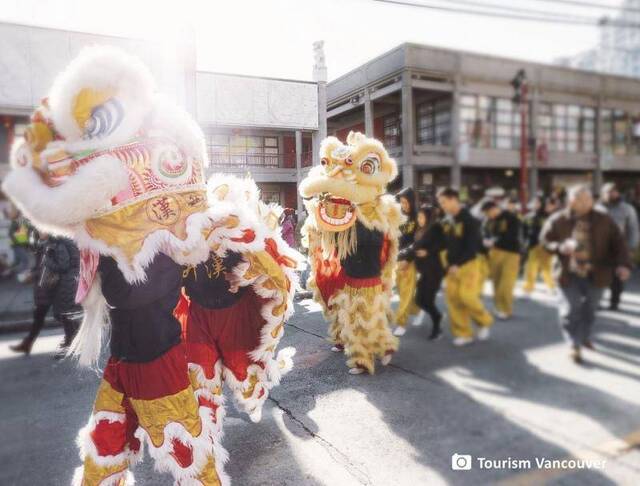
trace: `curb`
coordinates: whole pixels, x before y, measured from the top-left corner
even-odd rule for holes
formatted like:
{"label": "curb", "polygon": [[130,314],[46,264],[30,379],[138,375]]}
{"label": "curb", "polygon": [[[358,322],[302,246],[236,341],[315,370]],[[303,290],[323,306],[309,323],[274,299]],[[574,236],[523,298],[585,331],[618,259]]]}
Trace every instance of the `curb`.
{"label": "curb", "polygon": [[[32,318],[30,317],[24,317],[8,320],[0,321],[0,335],[21,332],[26,332],[30,330],[32,323]],[[57,320],[52,317],[46,317],[45,322],[44,329],[58,328],[62,326]]]}
{"label": "curb", "polygon": [[[26,332],[30,329],[32,322],[32,318],[30,313],[18,313],[13,316],[3,316],[6,318],[0,321],[0,335],[21,332]],[[306,299],[312,298],[312,291],[302,291],[295,294],[294,299],[297,302]],[[47,317],[44,328],[57,328],[62,327],[60,323],[52,317]]]}

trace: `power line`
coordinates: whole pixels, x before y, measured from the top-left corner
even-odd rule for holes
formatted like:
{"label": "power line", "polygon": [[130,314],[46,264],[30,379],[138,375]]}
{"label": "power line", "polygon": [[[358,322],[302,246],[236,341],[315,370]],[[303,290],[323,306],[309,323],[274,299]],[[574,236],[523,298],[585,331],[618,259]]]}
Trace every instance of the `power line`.
{"label": "power line", "polygon": [[470,0],[447,0],[447,3],[455,3],[468,6],[493,10],[504,11],[510,14],[538,15],[556,19],[566,20],[569,19],[583,21],[586,23],[591,24],[598,21],[595,18],[582,15],[565,15],[564,13],[556,12],[550,12],[545,10],[541,10],[500,5],[495,3],[474,1]]}
{"label": "power line", "polygon": [[640,9],[632,7],[628,7],[609,5],[586,1],[572,0],[531,0],[535,1],[547,3],[562,4],[580,7],[583,8],[594,8],[619,12],[633,12],[640,13]]}
{"label": "power line", "polygon": [[520,14],[507,7],[499,7],[514,13],[507,11],[503,13],[494,11],[468,9],[460,7],[453,7],[414,2],[406,0],[372,0],[376,2],[442,11],[461,14],[476,15],[495,18],[502,18],[526,21],[531,21],[571,25],[594,26],[601,26],[603,25],[627,28],[640,28],[640,24],[636,23],[613,21],[605,17],[600,19],[586,17],[580,18],[561,16],[555,16],[551,13],[543,15],[527,14]]}

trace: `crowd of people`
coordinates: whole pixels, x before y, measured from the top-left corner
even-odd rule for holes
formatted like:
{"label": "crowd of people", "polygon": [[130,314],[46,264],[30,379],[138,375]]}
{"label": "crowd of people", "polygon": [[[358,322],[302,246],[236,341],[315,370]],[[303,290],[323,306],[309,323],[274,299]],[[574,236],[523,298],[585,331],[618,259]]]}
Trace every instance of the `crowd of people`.
{"label": "crowd of people", "polygon": [[[571,356],[575,362],[582,363],[582,347],[593,349],[592,330],[604,290],[610,288],[609,309],[617,312],[624,286],[632,267],[632,255],[640,242],[637,211],[625,201],[614,183],[606,183],[597,202],[588,186],[579,185],[548,196],[538,195],[529,204],[526,212],[520,211],[518,201],[508,197],[500,187],[487,190],[483,199],[473,205],[465,205],[454,188],[441,188],[435,201],[420,205],[413,189],[405,188],[396,195],[406,219],[401,228],[399,263],[397,267],[396,284],[399,302],[395,317],[395,336],[403,336],[411,316],[413,325],[421,325],[427,314],[433,324],[429,339],[438,339],[442,334],[443,312],[436,303],[436,296],[443,284],[446,306],[454,346],[463,346],[488,339],[494,319],[507,320],[513,316],[516,281],[521,274],[524,278],[523,290],[526,296],[531,296],[539,276],[551,294],[556,295],[559,287],[566,302],[567,311],[563,317],[563,328],[571,345]],[[487,278],[493,286],[493,312],[488,311],[481,297]]]}
{"label": "crowd of people", "polygon": [[[524,295],[530,298],[540,277],[550,295],[557,295],[559,286],[568,306],[563,326],[571,343],[573,360],[582,361],[581,347],[592,348],[591,332],[605,287],[610,289],[609,310],[618,311],[622,293],[632,265],[632,255],[640,243],[640,233],[636,209],[624,199],[614,183],[603,185],[600,198],[596,201],[587,187],[577,186],[568,191],[533,197],[524,214],[514,199],[507,196],[501,188],[488,189],[481,201],[471,205],[462,203],[459,192],[452,188],[440,189],[435,201],[422,204],[413,188],[406,188],[395,195],[407,220],[400,228],[398,264],[396,270],[396,289],[399,299],[394,320],[394,335],[400,337],[406,333],[407,325],[422,326],[427,316],[432,324],[428,340],[441,339],[443,317],[448,314],[454,346],[462,346],[488,339],[494,319],[507,320],[513,315],[516,281],[522,276]],[[29,354],[50,310],[64,329],[64,337],[55,358],[63,357],[76,332],[83,312],[75,302],[79,264],[79,251],[71,240],[37,232],[21,214],[14,210],[11,214],[9,235],[15,256],[11,271],[22,282],[32,282],[34,304],[32,325],[28,335],[11,349],[17,352]],[[291,247],[296,247],[296,215],[293,209],[287,208],[281,214],[280,225],[283,238]],[[492,284],[494,309],[490,313],[482,301],[482,292],[487,279]],[[436,298],[444,284],[446,311],[439,308]]]}

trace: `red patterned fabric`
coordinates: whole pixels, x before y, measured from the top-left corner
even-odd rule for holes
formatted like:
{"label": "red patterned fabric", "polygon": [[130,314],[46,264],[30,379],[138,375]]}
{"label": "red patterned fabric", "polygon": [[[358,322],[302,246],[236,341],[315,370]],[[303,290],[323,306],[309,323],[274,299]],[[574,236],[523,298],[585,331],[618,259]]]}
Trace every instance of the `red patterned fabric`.
{"label": "red patterned fabric", "polygon": [[326,305],[333,295],[344,287],[345,282],[339,277],[342,272],[342,268],[339,260],[335,254],[327,258],[323,258],[322,249],[317,249],[313,257],[313,263],[316,277],[315,282]]}
{"label": "red patterned fabric", "polygon": [[187,388],[189,384],[188,371],[186,357],[186,349],[180,344],[173,347],[161,356],[153,361],[141,363],[122,361],[114,358],[110,358],[104,371],[104,379],[116,390],[125,394],[128,398],[151,400],[175,394]]}
{"label": "red patterned fabric", "polygon": [[278,249],[277,244],[272,238],[265,238],[265,249],[274,260],[281,266],[286,266],[290,268],[296,268],[297,265],[295,261],[288,257],[279,253]]}
{"label": "red patterned fabric", "polygon": [[206,376],[210,379],[214,376],[213,366],[221,358],[226,368],[232,371],[238,381],[244,381],[247,376],[247,367],[253,363],[248,353],[257,348],[260,342],[260,334],[265,322],[261,315],[261,309],[265,301],[255,294],[252,289],[246,289],[244,295],[232,306],[222,309],[210,309],[202,307],[194,301],[190,301],[186,335],[187,354],[189,362],[198,364],[203,367]]}
{"label": "red patterned fabric", "polygon": [[381,284],[381,280],[379,277],[369,278],[355,278],[347,275],[336,256],[334,255],[327,259],[323,259],[321,250],[318,250],[314,257],[313,265],[315,266],[316,284],[325,303],[328,304],[329,300],[338,292],[348,285],[355,288],[363,288],[372,287]]}
{"label": "red patterned fabric", "polygon": [[182,341],[185,342],[186,340],[186,331],[189,312],[190,301],[189,297],[185,294],[183,289],[180,296],[179,300],[174,310],[174,315],[179,322],[181,326],[182,332]]}
{"label": "red patterned fabric", "polygon": [[389,257],[391,242],[387,233],[384,236],[383,245],[382,247],[380,259],[383,268],[388,261]]}
{"label": "red patterned fabric", "polygon": [[182,468],[186,468],[190,466],[193,462],[193,451],[191,447],[182,443],[178,438],[172,438],[172,450],[171,455]]}
{"label": "red patterned fabric", "polygon": [[243,236],[238,238],[231,238],[231,241],[245,243],[250,243],[254,241],[255,239],[255,232],[251,229],[244,229],[243,232]]}
{"label": "red patterned fabric", "polygon": [[90,433],[91,438],[96,448],[98,455],[103,457],[108,456],[114,456],[121,453],[125,450],[129,438],[127,432],[128,427],[126,422],[113,422],[105,419],[97,422],[94,429]]}
{"label": "red patterned fabric", "polygon": [[84,300],[92,286],[97,271],[99,260],[99,253],[86,249],[82,249],[80,252],[80,268],[78,278],[78,285],[75,297],[75,302],[80,304]]}

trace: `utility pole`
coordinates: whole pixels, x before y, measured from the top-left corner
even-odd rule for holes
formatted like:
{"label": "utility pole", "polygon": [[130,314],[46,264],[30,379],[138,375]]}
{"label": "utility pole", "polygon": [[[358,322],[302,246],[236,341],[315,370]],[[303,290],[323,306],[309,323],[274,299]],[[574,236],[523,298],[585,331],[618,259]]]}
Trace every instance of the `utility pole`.
{"label": "utility pole", "polygon": [[529,143],[528,138],[528,85],[524,69],[520,69],[511,82],[515,92],[515,94],[512,100],[515,104],[519,106],[520,112],[520,198],[522,212],[526,212],[528,200],[528,147]]}

